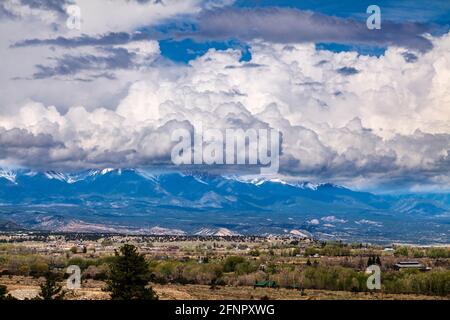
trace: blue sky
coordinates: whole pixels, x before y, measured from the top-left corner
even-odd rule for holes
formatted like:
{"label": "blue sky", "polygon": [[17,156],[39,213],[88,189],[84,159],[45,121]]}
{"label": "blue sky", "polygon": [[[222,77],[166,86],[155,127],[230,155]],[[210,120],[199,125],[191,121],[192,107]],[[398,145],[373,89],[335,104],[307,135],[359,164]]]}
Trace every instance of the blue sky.
{"label": "blue sky", "polygon": [[377,5],[381,7],[385,19],[396,21],[409,21],[429,23],[448,24],[450,20],[450,5],[448,1],[444,0],[434,0],[430,1],[414,0],[381,0],[377,1],[369,0],[361,0],[357,1],[349,0],[334,1],[320,0],[251,0],[237,0],[234,5],[238,7],[269,7],[274,6],[287,7],[320,12],[324,14],[348,18],[365,19],[366,8],[371,5]]}

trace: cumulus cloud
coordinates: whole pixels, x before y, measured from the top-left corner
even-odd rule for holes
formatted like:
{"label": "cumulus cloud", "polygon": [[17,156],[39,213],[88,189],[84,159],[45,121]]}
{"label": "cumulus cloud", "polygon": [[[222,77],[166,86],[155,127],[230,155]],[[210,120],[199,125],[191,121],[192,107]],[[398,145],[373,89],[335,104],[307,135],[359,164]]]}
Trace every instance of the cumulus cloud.
{"label": "cumulus cloud", "polygon": [[[46,157],[28,159],[23,152],[23,163],[29,162],[36,165],[36,159],[41,159],[43,165],[87,167],[96,166],[143,166],[156,163],[170,164],[170,152],[174,144],[170,134],[178,127],[191,131],[200,120],[206,127],[223,129],[230,128],[278,128],[282,133],[281,174],[298,176],[313,176],[321,180],[369,178],[400,180],[410,175],[435,183],[438,176],[448,177],[450,141],[449,89],[446,84],[450,71],[450,59],[446,53],[450,45],[450,34],[433,40],[434,48],[427,53],[419,54],[416,63],[407,62],[403,57],[404,50],[400,48],[389,49],[383,57],[362,56],[349,52],[335,53],[316,49],[313,45],[301,44],[287,45],[256,42],[252,44],[252,60],[248,62],[240,61],[240,52],[235,50],[217,51],[213,49],[191,62],[189,67],[180,66],[173,76],[158,72],[149,72],[149,78],[133,83],[125,96],[115,109],[96,108],[90,111],[83,107],[71,107],[67,113],[61,113],[55,108],[33,102],[23,106],[17,114],[0,117],[0,126],[8,130],[19,128],[35,136],[44,135],[64,144],[49,145]],[[343,68],[353,68],[360,71],[352,74],[337,72]],[[159,71],[159,66],[150,66],[149,70]],[[10,157],[15,154],[2,152]],[[449,181],[441,178],[444,185]]]}
{"label": "cumulus cloud", "polygon": [[[399,26],[399,38],[390,38],[389,34],[367,40],[390,45],[383,56],[377,57],[366,56],[351,52],[337,53],[318,49],[311,41],[345,38],[357,42],[363,41],[358,26],[349,34],[354,22],[321,16],[314,18],[308,13],[278,9],[258,11],[248,19],[259,28],[246,28],[239,11],[216,10],[219,18],[216,22],[211,21],[209,12],[199,18],[199,35],[209,37],[207,25],[217,29],[214,36],[227,37],[241,22],[249,34],[236,33],[249,41],[251,61],[242,61],[240,51],[231,49],[220,51],[212,49],[185,65],[163,62],[157,41],[147,39],[133,28],[147,18],[146,14],[119,23],[111,17],[112,28],[105,30],[106,21],[87,24],[85,36],[68,32],[60,37],[48,37],[54,33],[52,23],[58,20],[57,9],[49,10],[28,3],[28,10],[16,10],[15,4],[26,2],[17,0],[3,11],[16,16],[37,14],[38,18],[31,26],[9,18],[0,21],[0,52],[5,62],[2,66],[0,94],[0,161],[41,168],[76,168],[145,166],[156,164],[171,165],[170,156],[173,145],[170,134],[180,127],[192,132],[200,121],[204,127],[220,129],[277,128],[282,136],[280,175],[342,183],[362,184],[369,180],[400,183],[425,183],[450,187],[450,88],[447,83],[450,76],[450,34],[425,38],[420,35],[426,30],[417,25]],[[164,1],[166,17],[179,13],[184,4],[173,0],[173,7]],[[265,24],[276,15],[283,15],[287,25],[275,24],[272,31]],[[106,5],[91,1],[85,7],[98,13]],[[131,6],[161,6],[161,3],[132,1]],[[304,26],[311,39],[292,33],[300,26]],[[221,12],[231,12],[229,26],[220,16]],[[190,12],[200,10],[201,4],[196,3]],[[318,28],[313,21],[317,18],[323,28]]]}

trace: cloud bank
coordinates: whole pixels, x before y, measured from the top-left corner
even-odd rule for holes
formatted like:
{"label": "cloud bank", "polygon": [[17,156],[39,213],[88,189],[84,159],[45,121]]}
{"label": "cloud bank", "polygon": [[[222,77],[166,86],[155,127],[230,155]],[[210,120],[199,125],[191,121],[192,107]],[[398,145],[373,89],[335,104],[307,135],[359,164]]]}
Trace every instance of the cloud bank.
{"label": "cloud bank", "polygon": [[[406,176],[414,176],[424,182],[448,185],[450,138],[450,89],[447,84],[450,74],[450,34],[433,39],[433,49],[418,56],[413,63],[404,57],[405,49],[391,48],[381,57],[360,56],[351,52],[336,53],[318,50],[311,44],[282,45],[255,41],[251,46],[252,60],[248,62],[240,61],[240,52],[235,50],[218,51],[213,50],[191,62],[189,66],[180,66],[170,73],[158,66],[146,66],[148,78],[131,84],[127,93],[115,109],[96,108],[90,111],[82,106],[74,106],[64,113],[38,102],[28,102],[15,114],[0,117],[0,140],[9,142],[1,144],[0,154],[5,162],[13,162],[29,166],[82,168],[96,166],[144,166],[152,164],[170,164],[171,134],[177,128],[192,129],[198,121],[212,128],[278,128],[283,134],[283,153],[280,160],[282,174],[298,176],[314,176],[322,179],[353,180],[368,178],[399,180]],[[23,142],[14,144],[15,139]]]}
{"label": "cloud bank", "polygon": [[[172,146],[171,133],[180,127],[192,131],[200,120],[204,127],[223,129],[238,128],[276,128],[282,132],[282,152],[280,162],[280,174],[290,177],[355,185],[374,183],[408,184],[415,188],[421,184],[450,190],[450,54],[450,34],[439,36],[422,35],[428,29],[417,24],[387,25],[383,33],[368,35],[357,22],[297,10],[279,9],[261,9],[252,11],[215,8],[228,4],[194,1],[112,1],[104,2],[75,0],[64,2],[81,4],[85,13],[82,33],[61,29],[61,2],[13,0],[0,7],[0,51],[3,61],[0,77],[0,166],[24,166],[42,169],[69,169],[169,165]],[[251,53],[251,61],[242,61],[240,51],[231,49],[220,51],[212,49],[185,65],[174,64],[161,56],[159,42],[136,28],[185,14],[195,15],[198,26],[197,38],[224,39],[234,35],[248,43]],[[355,52],[333,52],[319,49],[313,44],[322,41],[379,44],[389,46],[381,57],[359,55]],[[121,12],[130,19],[114,19]],[[91,21],[94,13],[101,17],[101,21]],[[98,13],[104,10],[111,12],[110,17]],[[151,7],[157,11],[138,10]]]}

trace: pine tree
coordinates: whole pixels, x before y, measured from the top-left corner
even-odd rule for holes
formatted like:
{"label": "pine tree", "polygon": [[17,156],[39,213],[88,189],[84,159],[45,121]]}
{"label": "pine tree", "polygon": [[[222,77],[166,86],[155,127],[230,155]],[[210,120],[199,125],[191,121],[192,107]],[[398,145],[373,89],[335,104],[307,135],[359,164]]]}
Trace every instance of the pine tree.
{"label": "pine tree", "polygon": [[373,265],[375,261],[374,260],[372,256],[370,256],[367,263],[367,266],[369,266]]}
{"label": "pine tree", "polygon": [[152,288],[147,288],[146,286],[150,279],[150,274],[148,265],[143,255],[138,253],[137,249],[134,245],[125,244],[119,249],[120,253],[116,252],[116,256],[110,267],[110,272],[106,290],[111,292],[111,298],[114,300],[154,300],[159,299]]}
{"label": "pine tree", "polygon": [[379,256],[376,257],[376,262],[375,263],[380,266],[381,266],[381,260]]}
{"label": "pine tree", "polygon": [[56,283],[56,276],[53,272],[48,272],[45,277],[46,279],[44,283],[40,285],[41,292],[39,295],[38,299],[41,300],[62,300],[64,296],[65,292],[62,292],[62,287]]}

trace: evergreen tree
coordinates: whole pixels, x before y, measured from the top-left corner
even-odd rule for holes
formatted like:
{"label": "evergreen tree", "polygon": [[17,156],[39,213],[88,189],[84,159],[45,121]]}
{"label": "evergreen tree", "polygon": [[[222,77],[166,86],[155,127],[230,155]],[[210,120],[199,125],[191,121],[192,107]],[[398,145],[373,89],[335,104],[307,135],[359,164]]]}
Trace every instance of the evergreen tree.
{"label": "evergreen tree", "polygon": [[380,266],[381,266],[381,260],[379,256],[377,256],[376,259],[375,263]]}
{"label": "evergreen tree", "polygon": [[308,259],[306,263],[307,266],[311,266],[312,265],[310,260]]}
{"label": "evergreen tree", "polygon": [[64,296],[65,292],[62,292],[62,287],[59,285],[57,283],[55,274],[51,272],[47,272],[45,278],[45,282],[40,285],[41,292],[40,293],[38,298],[36,299],[43,300],[62,300]]}
{"label": "evergreen tree", "polygon": [[374,260],[372,256],[370,256],[367,263],[367,266],[370,266],[374,264]]}
{"label": "evergreen tree", "polygon": [[159,299],[152,288],[146,288],[151,276],[149,270],[148,264],[145,260],[144,255],[138,253],[137,249],[134,245],[125,244],[120,249],[120,253],[116,251],[116,256],[111,264],[109,278],[107,282],[106,290],[111,292],[111,298],[114,300],[154,300]]}

